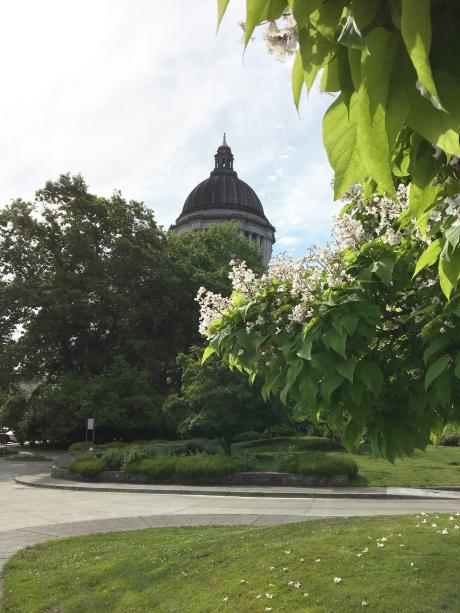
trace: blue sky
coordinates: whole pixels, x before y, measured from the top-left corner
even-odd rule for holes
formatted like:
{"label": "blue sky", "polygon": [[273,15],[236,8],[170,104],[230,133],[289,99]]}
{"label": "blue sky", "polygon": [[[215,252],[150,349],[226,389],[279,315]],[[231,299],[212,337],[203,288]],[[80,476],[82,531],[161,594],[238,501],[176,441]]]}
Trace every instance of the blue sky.
{"label": "blue sky", "polygon": [[175,221],[189,192],[213,168],[213,156],[225,130],[235,157],[235,170],[258,192],[268,217],[277,229],[276,251],[286,251],[301,256],[310,244],[327,240],[331,218],[339,207],[332,203],[331,174],[321,141],[321,118],[331,100],[316,90],[301,102],[300,118],[293,104],[290,86],[291,61],[280,63],[268,55],[260,34],[243,55],[239,22],[244,16],[244,1],[233,0],[217,37],[215,0],[170,0],[166,3],[156,0],[16,0],[1,7],[0,51],[4,60],[0,110],[4,125],[0,137],[3,161],[0,171],[0,203],[5,204],[15,197],[29,198],[47,180],[65,172],[82,173],[93,192],[106,195],[119,188],[126,197],[143,201],[154,210],[158,221],[166,227]]}

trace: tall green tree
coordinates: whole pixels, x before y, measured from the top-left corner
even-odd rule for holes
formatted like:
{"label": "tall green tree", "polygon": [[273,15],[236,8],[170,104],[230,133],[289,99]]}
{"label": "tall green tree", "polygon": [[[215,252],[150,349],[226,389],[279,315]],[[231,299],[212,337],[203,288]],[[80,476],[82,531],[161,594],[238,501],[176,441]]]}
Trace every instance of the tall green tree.
{"label": "tall green tree", "polygon": [[116,356],[123,355],[129,362],[148,369],[154,381],[161,382],[165,363],[178,351],[170,343],[171,311],[169,307],[179,292],[169,275],[164,236],[154,220],[153,213],[140,203],[125,200],[118,192],[108,199],[91,194],[80,176],[63,175],[57,182],[48,182],[45,187],[37,192],[34,202],[15,201],[0,212],[0,271],[3,281],[0,291],[0,307],[2,311],[2,344],[11,369],[18,378],[56,378],[70,371],[93,375],[101,374],[110,369]]}
{"label": "tall green tree", "polygon": [[239,372],[231,372],[215,356],[201,366],[201,349],[195,346],[188,354],[181,354],[178,359],[181,372],[181,381],[179,393],[169,397],[164,406],[166,420],[176,421],[178,432],[185,434],[219,439],[226,454],[230,454],[232,441],[238,433],[253,430],[261,431],[274,425],[288,421],[289,411],[276,399],[266,402],[262,399],[260,382],[256,381],[252,385]]}

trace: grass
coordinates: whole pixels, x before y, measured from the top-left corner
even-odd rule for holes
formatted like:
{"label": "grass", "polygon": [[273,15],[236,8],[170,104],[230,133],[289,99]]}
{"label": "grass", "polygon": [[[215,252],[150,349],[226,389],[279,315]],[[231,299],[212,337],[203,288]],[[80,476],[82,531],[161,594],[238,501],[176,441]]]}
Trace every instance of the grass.
{"label": "grass", "polygon": [[[366,449],[352,455],[345,452],[328,452],[332,456],[344,456],[353,459],[358,464],[359,474],[351,481],[351,485],[370,486],[434,486],[438,485],[455,486],[460,486],[460,447],[447,447],[436,445],[428,446],[426,452],[417,451],[413,457],[402,460],[397,459],[393,465],[386,460],[373,457]],[[307,448],[312,437],[305,438],[276,441],[255,447],[247,447],[244,443],[234,446],[234,454],[242,454],[255,462],[259,469],[273,469],[278,461],[282,460],[284,455],[293,454]]]}
{"label": "grass", "polygon": [[[460,555],[460,529],[454,528],[460,516],[433,515],[378,518],[332,519],[272,527],[204,527],[172,529],[152,529],[135,532],[85,536],[46,543],[21,551],[10,560],[4,570],[4,613],[134,613],[187,611],[192,613],[231,612],[251,613],[269,611],[326,613],[331,611],[352,612],[365,609],[376,612],[403,611],[407,613],[419,613],[445,610],[460,611]],[[448,535],[440,534],[443,528],[448,528]]]}

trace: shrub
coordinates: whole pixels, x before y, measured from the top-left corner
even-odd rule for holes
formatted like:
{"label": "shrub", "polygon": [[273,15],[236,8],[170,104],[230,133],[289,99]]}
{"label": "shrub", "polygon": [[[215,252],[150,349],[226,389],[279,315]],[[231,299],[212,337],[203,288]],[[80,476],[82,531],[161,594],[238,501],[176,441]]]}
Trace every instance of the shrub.
{"label": "shrub", "polygon": [[157,450],[155,446],[151,444],[146,444],[142,445],[130,445],[122,450],[121,470],[127,470],[127,468],[130,464],[138,462],[141,460],[154,457],[157,453]]}
{"label": "shrub", "polygon": [[106,470],[107,466],[105,461],[103,457],[99,457],[93,455],[80,458],[75,460],[70,466],[70,470],[75,473],[82,476],[93,477]]}
{"label": "shrub", "polygon": [[124,450],[119,448],[110,448],[101,452],[103,453],[98,452],[96,456],[103,459],[105,463],[106,468],[103,470],[117,471],[121,470],[123,462],[124,456]]}
{"label": "shrub", "polygon": [[457,432],[453,431],[455,432],[450,432],[442,435],[436,440],[437,444],[445,446],[460,446],[460,432]]}
{"label": "shrub", "polygon": [[212,456],[205,454],[199,454],[185,457],[169,456],[163,456],[158,458],[144,459],[132,464],[128,468],[129,472],[145,475],[154,481],[197,482],[195,481],[203,482],[244,470],[246,466],[243,460],[238,458],[231,458],[221,455],[216,455]]}
{"label": "shrub", "polygon": [[331,455],[320,452],[299,453],[286,458],[280,462],[279,468],[283,471],[308,475],[330,475],[347,474],[350,478],[358,473],[358,467],[355,461],[350,457],[339,455]]}
{"label": "shrub", "polygon": [[69,452],[73,452],[86,451],[90,449],[92,447],[97,447],[88,441],[83,441],[81,442],[76,442],[70,445],[69,450]]}
{"label": "shrub", "polygon": [[235,442],[247,442],[264,439],[266,438],[266,435],[262,433],[253,431],[248,431],[239,434],[235,436],[234,441]]}

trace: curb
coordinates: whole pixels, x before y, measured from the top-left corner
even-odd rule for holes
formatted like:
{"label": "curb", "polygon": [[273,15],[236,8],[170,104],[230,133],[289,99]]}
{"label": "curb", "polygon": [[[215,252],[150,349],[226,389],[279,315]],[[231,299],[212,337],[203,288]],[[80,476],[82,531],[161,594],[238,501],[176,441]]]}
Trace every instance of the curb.
{"label": "curb", "polygon": [[419,494],[412,494],[377,492],[345,492],[296,491],[288,492],[274,489],[270,491],[248,490],[237,491],[226,489],[181,489],[176,487],[175,489],[133,487],[132,488],[95,486],[58,484],[33,482],[24,480],[24,477],[15,477],[14,481],[20,485],[45,489],[53,489],[73,491],[87,491],[113,493],[180,495],[187,495],[241,497],[297,498],[343,499],[392,500],[456,500],[455,497],[443,495],[442,490],[438,490],[441,495],[431,496]]}

